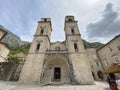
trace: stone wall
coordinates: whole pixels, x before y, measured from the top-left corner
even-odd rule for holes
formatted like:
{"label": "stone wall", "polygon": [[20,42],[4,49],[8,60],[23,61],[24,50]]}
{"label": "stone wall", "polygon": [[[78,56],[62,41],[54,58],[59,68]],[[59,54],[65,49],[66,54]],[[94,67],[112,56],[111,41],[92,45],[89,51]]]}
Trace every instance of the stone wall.
{"label": "stone wall", "polygon": [[1,62],[0,65],[0,80],[11,81],[17,81],[19,78],[21,70],[23,66],[21,63],[20,65],[13,62]]}
{"label": "stone wall", "polygon": [[7,48],[5,44],[1,43],[0,44],[0,62],[5,62],[5,60],[6,62],[5,57],[6,59],[9,53],[9,49]]}

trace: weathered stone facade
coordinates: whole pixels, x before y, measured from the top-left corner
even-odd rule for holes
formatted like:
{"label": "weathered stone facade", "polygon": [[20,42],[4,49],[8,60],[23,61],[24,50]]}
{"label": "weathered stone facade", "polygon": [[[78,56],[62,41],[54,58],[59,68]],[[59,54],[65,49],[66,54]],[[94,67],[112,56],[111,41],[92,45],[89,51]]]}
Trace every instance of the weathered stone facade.
{"label": "weathered stone facade", "polygon": [[100,61],[97,55],[96,50],[98,48],[87,48],[86,50],[88,58],[89,58],[89,62],[91,69],[92,74],[94,78],[94,80],[103,80],[104,78],[104,72]]}
{"label": "weathered stone facade", "polygon": [[4,29],[5,28],[0,27],[0,42],[7,33]]}
{"label": "weathered stone facade", "polygon": [[41,84],[62,83],[81,84],[91,84],[93,83],[93,79],[89,64],[87,55],[85,50],[80,36],[81,36],[78,28],[77,21],[74,20],[74,16],[66,16],[65,21],[65,25],[64,29],[66,37],[66,38],[65,42],[60,42],[52,43],[50,42],[51,30],[52,32],[51,24],[51,20],[48,18],[42,18],[41,21],[38,22],[38,26],[33,40],[30,48],[29,53],[26,60],[21,74],[19,80],[20,83],[34,83]]}
{"label": "weathered stone facade", "polygon": [[[97,53],[102,65],[104,70],[105,70],[110,67],[113,63],[115,63],[119,64],[120,62],[120,35],[118,35],[115,37],[107,43],[102,47],[98,49],[97,48]],[[119,77],[120,77],[120,73],[116,73],[115,75]]]}
{"label": "weathered stone facade", "polygon": [[18,64],[14,62],[0,62],[0,80],[11,81],[18,81],[20,75],[21,69],[22,71],[23,64]]}
{"label": "weathered stone facade", "polygon": [[7,46],[3,43],[0,42],[0,62],[6,62],[7,57],[10,51]]}
{"label": "weathered stone facade", "polygon": [[5,46],[7,45],[2,42],[1,41],[3,38],[7,33],[4,29],[5,28],[1,28],[0,26],[0,62],[5,62],[8,55],[9,54],[9,50],[7,46]]}
{"label": "weathered stone facade", "polygon": [[14,56],[18,58],[19,62],[20,64],[21,62],[21,64],[25,62],[27,55],[22,52],[15,54]]}

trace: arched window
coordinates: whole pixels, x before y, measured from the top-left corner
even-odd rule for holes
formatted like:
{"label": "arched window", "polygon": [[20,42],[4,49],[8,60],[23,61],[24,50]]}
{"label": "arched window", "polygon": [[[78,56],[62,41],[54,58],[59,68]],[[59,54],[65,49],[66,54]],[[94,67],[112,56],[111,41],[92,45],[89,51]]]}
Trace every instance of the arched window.
{"label": "arched window", "polygon": [[74,33],[74,29],[72,27],[71,32],[73,35]]}
{"label": "arched window", "polygon": [[37,50],[39,50],[40,47],[40,43],[38,43],[36,49]]}
{"label": "arched window", "polygon": [[94,73],[92,71],[92,75],[95,81],[95,78],[96,80]]}
{"label": "arched window", "polygon": [[41,31],[41,34],[45,33],[44,32],[43,28]]}
{"label": "arched window", "polygon": [[46,17],[44,20],[45,21],[47,21]]}
{"label": "arched window", "polygon": [[68,21],[72,21],[71,17],[70,19],[69,17]]}
{"label": "arched window", "polygon": [[78,50],[78,48],[77,43],[74,43],[74,49],[77,50]]}

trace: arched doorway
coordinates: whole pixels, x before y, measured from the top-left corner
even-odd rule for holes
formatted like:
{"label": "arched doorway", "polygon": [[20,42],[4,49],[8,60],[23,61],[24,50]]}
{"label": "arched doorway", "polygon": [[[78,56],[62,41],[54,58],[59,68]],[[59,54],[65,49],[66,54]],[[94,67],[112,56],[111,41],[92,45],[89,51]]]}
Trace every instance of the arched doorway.
{"label": "arched doorway", "polygon": [[100,71],[98,71],[97,74],[99,79],[103,80],[104,78],[104,76],[102,72]]}
{"label": "arched doorway", "polygon": [[94,73],[92,71],[92,75],[94,79],[95,81],[96,79]]}
{"label": "arched doorway", "polygon": [[55,82],[66,83],[70,83],[70,70],[68,62],[68,58],[63,55],[53,55],[51,56],[45,60],[44,65],[43,63],[43,68],[41,78],[41,83],[55,83],[53,82],[57,83]]}

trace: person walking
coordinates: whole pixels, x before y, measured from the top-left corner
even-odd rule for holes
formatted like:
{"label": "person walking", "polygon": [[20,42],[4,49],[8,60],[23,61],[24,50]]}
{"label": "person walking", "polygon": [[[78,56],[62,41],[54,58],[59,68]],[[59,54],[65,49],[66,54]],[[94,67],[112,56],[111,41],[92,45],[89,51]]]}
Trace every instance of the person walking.
{"label": "person walking", "polygon": [[108,76],[107,75],[107,80],[106,80],[108,83],[111,89],[112,90],[119,90],[117,87],[116,81],[113,79],[112,79]]}

